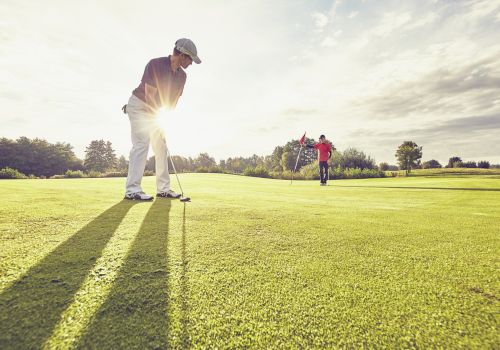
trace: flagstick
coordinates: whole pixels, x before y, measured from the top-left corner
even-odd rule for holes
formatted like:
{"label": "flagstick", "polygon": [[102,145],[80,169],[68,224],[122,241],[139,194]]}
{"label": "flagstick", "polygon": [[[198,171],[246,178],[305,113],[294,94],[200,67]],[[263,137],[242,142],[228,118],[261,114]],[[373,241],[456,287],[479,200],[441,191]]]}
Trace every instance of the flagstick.
{"label": "flagstick", "polygon": [[298,162],[301,152],[303,146],[301,143],[301,147],[300,147],[296,162],[294,169],[294,171],[292,173],[290,185],[292,184],[293,180],[293,175],[296,170],[298,163]]}

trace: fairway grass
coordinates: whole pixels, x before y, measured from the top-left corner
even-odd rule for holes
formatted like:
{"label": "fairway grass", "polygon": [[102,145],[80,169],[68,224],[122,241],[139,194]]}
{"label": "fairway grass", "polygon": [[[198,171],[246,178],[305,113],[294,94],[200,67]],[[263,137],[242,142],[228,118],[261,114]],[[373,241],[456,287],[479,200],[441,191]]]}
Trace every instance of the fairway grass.
{"label": "fairway grass", "polygon": [[[500,179],[496,176],[419,177],[331,181],[328,187],[320,187],[317,181],[285,181],[216,174],[181,174],[181,181],[192,203],[158,199],[144,203],[123,200],[124,179],[0,180],[0,349],[55,348],[140,349],[191,348],[453,348],[495,349],[500,343],[500,260]],[[154,177],[144,178],[145,191],[154,194]]]}

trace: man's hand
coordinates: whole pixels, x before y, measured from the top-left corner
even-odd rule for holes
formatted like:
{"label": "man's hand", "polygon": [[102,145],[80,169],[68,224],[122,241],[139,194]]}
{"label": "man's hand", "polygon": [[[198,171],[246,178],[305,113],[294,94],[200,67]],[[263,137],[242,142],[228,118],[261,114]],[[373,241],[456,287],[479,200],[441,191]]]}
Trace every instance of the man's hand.
{"label": "man's hand", "polygon": [[127,114],[127,104],[126,104],[121,108],[124,114]]}

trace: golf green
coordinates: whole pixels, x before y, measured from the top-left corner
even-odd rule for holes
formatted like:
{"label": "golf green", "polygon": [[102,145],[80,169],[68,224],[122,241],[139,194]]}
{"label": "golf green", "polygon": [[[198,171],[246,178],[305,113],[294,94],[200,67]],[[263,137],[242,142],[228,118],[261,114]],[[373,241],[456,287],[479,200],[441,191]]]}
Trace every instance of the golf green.
{"label": "golf green", "polygon": [[[189,348],[497,348],[500,343],[500,262],[500,176],[418,177],[333,181],[325,188],[315,181],[285,181],[216,174],[184,174],[179,177],[192,202],[185,204],[165,198],[147,202],[123,201],[124,178],[0,181],[0,349],[54,348],[142,349]],[[154,177],[144,178],[144,190],[154,194]]]}

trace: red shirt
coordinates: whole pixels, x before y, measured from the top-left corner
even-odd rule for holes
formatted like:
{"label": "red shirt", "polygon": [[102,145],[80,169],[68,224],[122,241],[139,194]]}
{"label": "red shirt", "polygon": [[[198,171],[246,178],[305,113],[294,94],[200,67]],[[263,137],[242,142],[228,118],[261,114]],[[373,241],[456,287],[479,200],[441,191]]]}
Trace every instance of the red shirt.
{"label": "red shirt", "polygon": [[318,150],[318,160],[321,161],[328,161],[329,157],[329,153],[332,149],[331,145],[327,143],[318,143],[314,145],[314,148]]}

